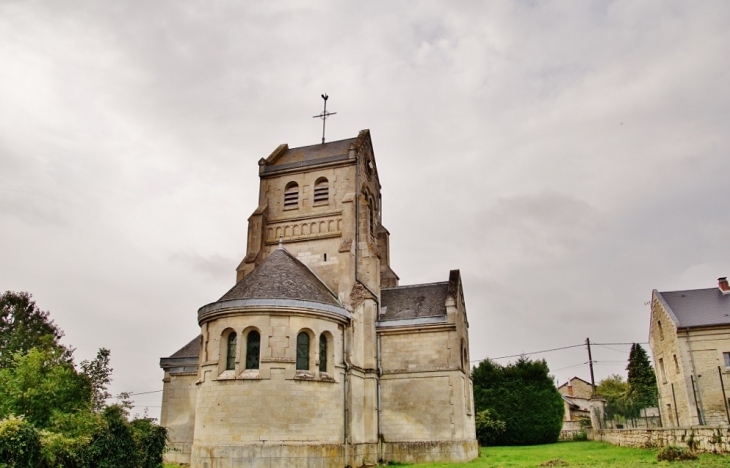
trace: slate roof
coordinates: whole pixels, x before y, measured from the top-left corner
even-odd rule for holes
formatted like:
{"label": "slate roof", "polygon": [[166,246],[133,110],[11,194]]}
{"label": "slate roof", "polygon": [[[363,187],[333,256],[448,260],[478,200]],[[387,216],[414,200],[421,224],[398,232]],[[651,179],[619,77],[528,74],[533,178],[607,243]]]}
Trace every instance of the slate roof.
{"label": "slate roof", "polygon": [[334,156],[347,155],[350,147],[357,138],[351,138],[343,140],[335,141],[314,145],[295,148],[289,148],[278,157],[274,165],[284,164],[303,161],[309,161]]}
{"label": "slate roof", "polygon": [[276,157],[274,161],[264,167],[264,172],[269,173],[294,168],[299,168],[313,165],[347,160],[349,156],[349,150],[352,144],[356,142],[357,138],[351,138],[349,139],[335,141],[314,145],[295,148],[288,148]]}
{"label": "slate roof", "polygon": [[170,356],[170,358],[180,358],[193,357],[198,358],[200,349],[200,335],[198,335],[182,348]]}
{"label": "slate roof", "polygon": [[257,267],[220,298],[217,302],[238,299],[287,299],[307,301],[342,307],[336,296],[329,289],[308,267],[294,257],[282,247],[275,250]]}
{"label": "slate roof", "polygon": [[381,307],[385,309],[385,313],[380,316],[379,321],[398,320],[439,316],[445,316],[447,312],[445,305],[449,290],[449,282],[436,283],[402,286],[381,289]]}
{"label": "slate roof", "polygon": [[200,335],[198,335],[188,343],[169,357],[159,359],[161,367],[166,368],[177,366],[193,365],[197,366],[197,362],[200,350]]}
{"label": "slate roof", "polygon": [[676,319],[678,328],[724,325],[730,325],[730,295],[723,295],[719,288],[714,288],[680,291],[656,292],[660,299],[670,308],[670,312]]}

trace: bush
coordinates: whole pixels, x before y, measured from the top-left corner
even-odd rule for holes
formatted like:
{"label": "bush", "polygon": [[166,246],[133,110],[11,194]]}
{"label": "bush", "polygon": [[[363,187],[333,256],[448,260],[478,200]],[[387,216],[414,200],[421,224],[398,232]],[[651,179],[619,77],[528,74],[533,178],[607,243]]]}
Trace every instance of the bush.
{"label": "bush", "polygon": [[697,455],[690,450],[682,447],[674,446],[669,445],[665,447],[658,452],[657,459],[659,461],[674,461],[697,460]]}
{"label": "bush", "polygon": [[477,439],[480,445],[485,446],[494,445],[498,436],[506,430],[506,426],[505,422],[496,418],[492,410],[487,409],[477,413],[475,418]]}
{"label": "bush", "polygon": [[0,467],[15,468],[24,468],[33,467],[37,465],[41,458],[41,445],[40,436],[37,430],[28,422],[21,418],[16,418],[12,416],[4,420],[0,421]]}
{"label": "bush", "polygon": [[494,445],[528,445],[554,443],[558,440],[562,427],[564,412],[563,400],[550,376],[547,364],[544,360],[532,361],[523,357],[515,363],[504,366],[488,360],[482,362],[473,372],[475,407],[478,413],[487,409],[493,411],[494,418],[505,422],[505,431],[495,437]]}
{"label": "bush", "polygon": [[138,464],[139,468],[158,468],[162,466],[163,460],[163,454],[168,440],[166,428],[155,424],[153,419],[150,418],[134,419],[131,424],[133,439],[135,443],[138,459]]}
{"label": "bush", "polygon": [[70,437],[64,434],[45,431],[41,435],[42,445],[42,450],[44,466],[50,468],[91,468],[91,462],[89,454],[89,446],[91,438],[86,436],[74,437]]}

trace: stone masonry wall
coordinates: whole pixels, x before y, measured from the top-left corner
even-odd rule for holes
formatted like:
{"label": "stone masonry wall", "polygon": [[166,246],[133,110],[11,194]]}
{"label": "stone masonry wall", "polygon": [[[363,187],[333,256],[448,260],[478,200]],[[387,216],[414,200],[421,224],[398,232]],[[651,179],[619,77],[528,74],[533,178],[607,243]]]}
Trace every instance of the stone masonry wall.
{"label": "stone masonry wall", "polygon": [[649,448],[654,447],[663,447],[669,445],[692,448],[701,452],[730,453],[730,427],[702,427],[700,428],[623,429],[588,431],[589,437],[594,440],[607,442],[620,446]]}

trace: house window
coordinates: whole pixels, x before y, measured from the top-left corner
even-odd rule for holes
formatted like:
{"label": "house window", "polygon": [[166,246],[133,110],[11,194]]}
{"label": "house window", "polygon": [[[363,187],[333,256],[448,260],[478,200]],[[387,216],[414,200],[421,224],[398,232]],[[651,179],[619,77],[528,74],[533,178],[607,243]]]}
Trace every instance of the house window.
{"label": "house window", "polygon": [[259,369],[260,349],[260,335],[258,331],[253,330],[248,333],[247,338],[246,363],[246,369]]}
{"label": "house window", "polygon": [[673,359],[675,367],[675,369],[676,373],[680,373],[680,368],[676,354],[674,356],[673,354]]}
{"label": "house window", "polygon": [[329,200],[329,193],[328,180],[323,177],[316,180],[314,188],[314,197],[313,201],[315,205],[324,205],[328,204]]}
{"label": "house window", "polygon": [[231,332],[228,336],[227,356],[226,363],[226,370],[234,370],[235,368],[236,347],[237,341],[237,335],[235,332]]}
{"label": "house window", "polygon": [[660,340],[664,340],[664,335],[663,328],[661,322],[662,321],[657,321],[657,325],[659,334]]}
{"label": "house window", "polygon": [[662,380],[663,383],[667,383],[666,375],[665,370],[663,358],[660,358],[659,360],[659,364]]}
{"label": "house window", "polygon": [[726,369],[730,369],[730,352],[727,352],[723,353],[724,360]]}
{"label": "house window", "polygon": [[309,343],[310,339],[309,335],[305,332],[300,332],[297,337],[297,347],[296,370],[309,370]]}
{"label": "house window", "polygon": [[326,337],[323,333],[321,336],[320,334],[319,359],[319,372],[327,372],[327,341]]}
{"label": "house window", "polygon": [[297,208],[299,200],[299,188],[297,182],[291,182],[286,185],[284,197],[284,209],[290,209]]}

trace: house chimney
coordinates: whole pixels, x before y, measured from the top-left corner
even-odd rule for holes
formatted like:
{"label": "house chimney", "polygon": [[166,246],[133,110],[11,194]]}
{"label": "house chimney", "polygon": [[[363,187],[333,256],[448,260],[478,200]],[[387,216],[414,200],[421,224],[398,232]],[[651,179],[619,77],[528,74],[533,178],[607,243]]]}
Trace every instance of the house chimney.
{"label": "house chimney", "polygon": [[718,284],[719,288],[723,295],[725,295],[730,294],[730,286],[728,283],[727,277],[720,277],[722,278],[718,278]]}
{"label": "house chimney", "polygon": [[572,382],[569,380],[567,385],[568,395],[572,397],[573,395],[574,397]]}

